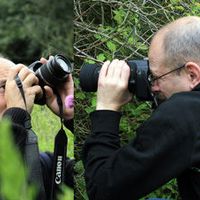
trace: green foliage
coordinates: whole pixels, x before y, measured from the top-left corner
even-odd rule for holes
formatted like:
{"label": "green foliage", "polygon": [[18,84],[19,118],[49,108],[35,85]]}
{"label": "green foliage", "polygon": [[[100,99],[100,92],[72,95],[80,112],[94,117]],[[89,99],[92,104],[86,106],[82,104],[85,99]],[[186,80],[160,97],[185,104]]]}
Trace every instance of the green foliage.
{"label": "green foliage", "polygon": [[122,111],[123,113],[122,118],[120,124],[121,136],[122,144],[126,143],[134,137],[135,137],[135,134],[136,130],[140,124],[148,118],[151,113],[151,104],[146,102],[147,103],[141,102],[136,101],[138,100],[134,100],[133,102],[124,106]]}
{"label": "green foliage", "polygon": [[73,189],[66,186],[64,186],[61,188],[62,192],[59,196],[58,194],[58,199],[61,200],[74,200],[74,190]]}
{"label": "green foliage", "polygon": [[149,195],[148,195],[144,198],[140,199],[143,200],[144,200],[148,198],[156,198],[154,197],[160,198],[164,198],[170,200],[180,200],[180,197],[177,192],[178,188],[177,189],[177,184],[175,179],[174,179],[170,181],[166,184],[160,188],[156,190]]}
{"label": "green foliage", "polygon": [[75,180],[76,195],[76,199],[88,200],[87,191],[86,193],[85,186],[86,188],[84,177],[84,170],[82,161],[78,161],[75,166],[75,170],[74,168],[75,174],[77,174]]}
{"label": "green foliage", "polygon": [[13,61],[18,62],[30,64],[32,62],[39,59],[42,56],[46,57],[49,55],[59,54],[69,55],[67,56],[73,58],[73,28],[72,24],[73,12],[73,1],[68,1],[62,0],[58,3],[55,1],[46,0],[42,1],[37,0],[33,1],[9,0],[9,1],[4,0],[0,0],[0,52],[12,59]]}
{"label": "green foliage", "polygon": [[[44,106],[41,106],[35,105],[32,114],[32,123],[33,129],[36,133],[38,136],[39,149],[44,152],[46,151],[53,152],[54,148],[54,139],[60,128],[60,119],[52,113],[49,109]],[[70,159],[74,157],[74,137],[72,133],[69,130],[65,129],[68,139],[67,151],[67,155]],[[63,189],[64,193],[63,195],[59,197],[59,200],[73,200],[74,198],[74,191],[69,187],[65,186]]]}
{"label": "green foliage", "polygon": [[109,41],[107,42],[106,43],[106,44],[108,48],[111,52],[115,52],[117,47],[116,46],[113,42]]}
{"label": "green foliage", "polygon": [[[198,1],[193,0],[183,1],[179,0],[161,1],[162,0],[148,1],[138,0],[132,1],[128,0],[108,1],[99,1],[95,0],[91,1],[83,0],[81,1],[75,0],[74,8],[75,12],[75,18],[74,22],[75,32],[74,30],[75,40],[74,44],[76,51],[75,55],[76,69],[76,79],[78,79],[78,73],[83,62],[100,62],[116,58],[128,60],[129,59],[140,59],[148,56],[148,48],[153,34],[165,24],[174,20],[182,16],[195,15],[200,16],[199,11],[200,5]],[[77,84],[76,99],[76,111],[75,132],[76,136],[75,151],[75,156],[78,161],[78,165],[80,165],[80,156],[83,143],[90,131],[89,113],[95,109],[95,104],[96,93],[83,93]],[[135,132],[138,126],[148,117],[151,112],[151,106],[149,103],[139,102],[135,100],[123,108],[123,116],[121,120],[120,127],[121,139],[123,144],[134,138]],[[178,199],[178,196],[176,182],[173,180],[160,189],[153,192],[147,197],[156,197],[174,199]],[[77,175],[76,184],[77,184],[76,199],[85,199],[85,186],[84,181],[80,174],[83,174],[83,168],[79,166],[79,175]]]}
{"label": "green foliage", "polygon": [[101,54],[97,55],[97,60],[102,61],[104,61],[106,58],[104,54],[103,53],[99,53]]}
{"label": "green foliage", "polygon": [[[34,200],[35,198],[36,191],[34,187],[30,185],[27,185],[26,176],[27,178],[27,172],[23,164],[22,159],[13,142],[11,136],[11,132],[9,124],[7,121],[1,121],[0,124],[1,135],[0,146],[0,152],[1,150],[0,159],[1,162],[0,169],[1,191],[0,192],[3,197],[8,200],[20,199],[21,200]],[[32,117],[33,121],[33,128],[38,134],[40,150],[45,151],[53,151],[53,144],[55,135],[60,128],[59,121],[52,113],[44,107],[35,106]],[[74,191],[70,188],[66,186],[63,186],[63,194],[59,196],[59,200],[74,200]],[[66,130],[68,137],[68,156],[73,158],[73,136],[70,131]]]}
{"label": "green foliage", "polygon": [[125,19],[126,13],[124,9],[120,8],[119,10],[115,10],[113,11],[114,15],[114,20],[118,23],[116,24],[120,24],[119,25],[123,23],[124,19]]}
{"label": "green foliage", "polygon": [[33,200],[35,196],[36,192],[35,188],[34,187],[27,184],[27,172],[23,164],[22,159],[12,139],[11,134],[10,124],[6,121],[1,121],[0,124],[0,138],[1,136],[0,145],[0,161],[1,163],[0,168],[0,172],[1,188],[0,193],[4,199],[8,200],[18,199],[23,200]]}
{"label": "green foliage", "polygon": [[[41,106],[35,105],[33,110],[32,113],[32,123],[33,129],[36,133],[38,135],[39,147],[40,151],[51,151],[51,153],[54,149],[54,139],[60,128],[60,118],[56,116],[45,106]],[[68,129],[64,128],[68,138],[67,155],[68,157],[73,158],[74,156],[74,142],[73,135]]]}

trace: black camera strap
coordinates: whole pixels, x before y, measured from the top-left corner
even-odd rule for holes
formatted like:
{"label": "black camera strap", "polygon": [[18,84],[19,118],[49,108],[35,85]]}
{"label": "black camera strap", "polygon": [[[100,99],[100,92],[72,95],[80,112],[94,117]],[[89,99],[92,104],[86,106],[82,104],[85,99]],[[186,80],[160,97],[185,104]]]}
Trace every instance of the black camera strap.
{"label": "black camera strap", "polygon": [[25,151],[25,158],[26,162],[29,172],[29,179],[30,183],[34,183],[39,191],[38,194],[37,198],[38,200],[42,199],[46,200],[46,195],[44,185],[42,172],[41,165],[39,157],[39,152],[37,138],[36,134],[33,132],[31,128],[29,128],[26,142]]}
{"label": "black camera strap", "polygon": [[[40,200],[46,200],[46,194],[45,192],[43,179],[41,165],[39,157],[39,152],[37,138],[36,134],[32,131],[31,120],[31,119],[32,118],[28,117],[25,122],[25,127],[27,131],[27,137],[25,147],[25,161],[29,172],[29,176],[28,178],[29,182],[35,184],[35,185],[39,191],[38,194],[37,199]],[[15,78],[15,79],[17,86],[19,89],[23,99],[27,111],[26,101],[22,83],[17,74]]]}
{"label": "black camera strap", "polygon": [[26,109],[27,112],[27,107],[26,100],[24,92],[22,83],[18,75],[15,76],[15,81],[19,90],[20,90],[21,95],[23,99]]}
{"label": "black camera strap", "polygon": [[53,163],[52,174],[51,193],[51,200],[56,200],[57,198],[57,194],[61,192],[61,186],[63,185],[65,177],[65,168],[67,149],[67,136],[63,128],[63,104],[60,95],[56,92],[57,97],[57,101],[59,108],[60,113],[61,127],[55,138],[54,145],[54,154]]}

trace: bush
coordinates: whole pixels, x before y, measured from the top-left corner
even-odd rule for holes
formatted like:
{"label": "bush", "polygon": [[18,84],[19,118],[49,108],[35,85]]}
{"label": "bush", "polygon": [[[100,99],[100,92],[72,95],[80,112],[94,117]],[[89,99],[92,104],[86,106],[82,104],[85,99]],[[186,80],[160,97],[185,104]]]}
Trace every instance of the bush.
{"label": "bush", "polygon": [[[75,154],[77,159],[80,161],[82,145],[90,130],[90,124],[88,118],[88,113],[95,109],[96,94],[88,93],[84,93],[80,90],[78,76],[82,62],[88,62],[92,63],[97,62],[101,63],[106,60],[112,60],[113,58],[126,59],[139,59],[147,57],[149,44],[153,34],[165,24],[183,16],[192,15],[199,15],[200,3],[193,0],[189,1],[173,0],[165,1],[157,0],[152,1],[140,0],[131,1],[129,0],[111,0],[107,1],[103,0],[95,0],[91,1],[83,0],[75,0],[74,6],[75,16],[74,24],[75,30],[75,39],[74,46],[75,50],[76,74],[76,107],[77,113],[75,113],[76,118],[75,125],[76,140],[75,147]],[[135,99],[134,102],[128,105],[123,108],[123,117],[120,126],[122,143],[124,144],[134,137],[136,128],[147,118],[151,112],[151,104],[144,102],[137,102]],[[173,179],[171,182],[149,195],[149,197],[160,197],[172,199],[178,199],[177,188],[175,181]],[[78,199],[86,199],[86,193],[82,178],[78,175],[76,180],[77,184],[76,197]],[[78,160],[78,168],[79,173],[83,174],[83,167]]]}

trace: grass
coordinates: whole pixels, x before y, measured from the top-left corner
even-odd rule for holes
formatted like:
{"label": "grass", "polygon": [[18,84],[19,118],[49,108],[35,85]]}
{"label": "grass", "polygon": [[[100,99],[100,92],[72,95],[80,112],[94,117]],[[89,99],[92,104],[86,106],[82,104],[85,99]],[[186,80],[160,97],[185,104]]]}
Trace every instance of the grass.
{"label": "grass", "polygon": [[[60,121],[59,117],[55,116],[46,106],[43,106],[35,105],[31,117],[32,115],[32,125],[33,129],[37,135],[38,136],[39,150],[43,152],[48,151],[53,152],[54,146],[54,138],[58,132],[60,128]],[[74,158],[74,139],[73,135],[69,130],[65,129],[68,138],[67,155],[70,158]],[[74,192],[71,188],[67,187],[64,192],[65,192],[64,196],[62,198],[61,196],[61,200],[73,200],[74,198]]]}

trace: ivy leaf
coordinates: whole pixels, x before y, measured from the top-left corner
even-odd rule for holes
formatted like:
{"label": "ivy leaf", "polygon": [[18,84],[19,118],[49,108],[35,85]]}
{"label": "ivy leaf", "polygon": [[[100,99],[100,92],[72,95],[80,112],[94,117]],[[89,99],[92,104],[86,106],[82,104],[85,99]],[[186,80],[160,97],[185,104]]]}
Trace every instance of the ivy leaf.
{"label": "ivy leaf", "polygon": [[127,13],[123,10],[122,9],[114,11],[115,14],[114,19],[118,24],[121,24],[122,23],[124,18],[126,14]]}
{"label": "ivy leaf", "polygon": [[101,53],[97,56],[97,60],[102,61],[104,61],[106,58],[104,54],[102,53]]}
{"label": "ivy leaf", "polygon": [[76,92],[76,99],[84,100],[86,97],[84,93],[82,92]]}
{"label": "ivy leaf", "polygon": [[113,42],[109,41],[106,43],[106,44],[108,48],[111,52],[115,52],[117,48],[115,44]]}
{"label": "ivy leaf", "polygon": [[128,38],[128,44],[133,44],[134,42],[134,38],[132,36]]}
{"label": "ivy leaf", "polygon": [[93,97],[91,102],[92,106],[92,107],[96,107],[96,97],[97,96]]}
{"label": "ivy leaf", "polygon": [[94,64],[96,62],[94,61],[89,59],[85,59],[85,62],[90,64]]}

